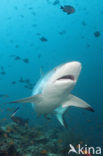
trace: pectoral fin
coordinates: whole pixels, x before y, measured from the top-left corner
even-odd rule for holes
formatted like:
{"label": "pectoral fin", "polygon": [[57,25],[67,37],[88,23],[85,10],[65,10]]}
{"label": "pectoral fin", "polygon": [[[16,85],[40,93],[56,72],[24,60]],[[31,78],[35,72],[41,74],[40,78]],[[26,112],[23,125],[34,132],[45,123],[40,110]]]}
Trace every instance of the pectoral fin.
{"label": "pectoral fin", "polygon": [[83,100],[71,94],[70,94],[68,99],[66,103],[65,101],[65,104],[63,106],[64,108],[69,106],[73,106],[83,108],[88,110],[92,112],[94,112],[94,109],[88,104]]}
{"label": "pectoral fin", "polygon": [[8,104],[17,103],[36,103],[40,101],[41,97],[41,95],[39,94],[36,95],[24,98],[19,100],[8,102]]}

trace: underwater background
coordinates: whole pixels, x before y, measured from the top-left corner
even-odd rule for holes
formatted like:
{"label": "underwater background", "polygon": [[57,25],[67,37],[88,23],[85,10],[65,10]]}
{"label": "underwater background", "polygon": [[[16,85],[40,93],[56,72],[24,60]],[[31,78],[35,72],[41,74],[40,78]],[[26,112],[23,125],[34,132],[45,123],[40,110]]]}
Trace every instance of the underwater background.
{"label": "underwater background", "polygon": [[[61,155],[68,155],[69,144],[78,145],[79,143],[83,144],[87,144],[90,146],[99,146],[103,149],[103,1],[101,0],[34,0],[3,0],[0,4],[0,141],[0,156],[11,156],[20,155],[24,156],[29,155],[33,156],[46,155],[52,156]],[[30,104],[19,104],[20,108],[16,115],[27,122],[26,127],[19,123],[14,123],[10,118],[12,114],[18,106],[18,104],[5,104],[6,102],[32,95],[31,94],[34,86],[41,76],[41,73],[46,73],[57,65],[70,61],[80,61],[82,64],[82,70],[77,84],[72,92],[75,95],[83,99],[87,102],[94,108],[95,112],[93,113],[75,107],[69,109],[65,116],[65,120],[68,125],[67,129],[61,126],[54,115],[50,120],[47,120],[43,117],[38,117]],[[70,5],[72,8],[69,13],[64,7]],[[32,141],[34,139],[32,144],[28,141]],[[26,146],[22,146],[25,142]],[[19,143],[20,147],[17,147]],[[26,134],[23,138],[24,133]],[[33,136],[34,134],[38,135]]]}

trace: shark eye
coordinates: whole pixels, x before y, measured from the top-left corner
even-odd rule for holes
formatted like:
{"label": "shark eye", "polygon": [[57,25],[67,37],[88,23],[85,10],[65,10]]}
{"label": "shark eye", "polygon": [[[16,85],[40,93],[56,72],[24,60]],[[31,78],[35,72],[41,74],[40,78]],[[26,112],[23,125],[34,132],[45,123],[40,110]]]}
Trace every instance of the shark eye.
{"label": "shark eye", "polygon": [[69,79],[74,81],[74,76],[72,75],[67,75],[63,76],[57,79],[58,80],[64,80],[62,79],[66,80],[64,79]]}

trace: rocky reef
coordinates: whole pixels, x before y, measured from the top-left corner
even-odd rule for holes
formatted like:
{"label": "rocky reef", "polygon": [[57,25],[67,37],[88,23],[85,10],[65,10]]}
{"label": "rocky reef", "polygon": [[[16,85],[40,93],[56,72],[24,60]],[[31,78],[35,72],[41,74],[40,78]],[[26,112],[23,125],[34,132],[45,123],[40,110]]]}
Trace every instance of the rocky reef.
{"label": "rocky reef", "polygon": [[[69,144],[73,144],[75,147],[76,148],[78,143],[83,144],[83,141],[81,141],[81,137],[78,135],[75,136],[72,129],[68,128],[70,129],[63,128],[62,126],[52,128],[44,126],[44,127],[39,125],[35,126],[30,126],[28,120],[26,120],[20,117],[15,116],[13,119],[13,117],[11,118],[13,122],[10,122],[10,123],[3,126],[2,124],[0,127],[0,156],[68,156],[68,152],[70,148],[69,145]],[[75,154],[71,153],[71,156]]]}
{"label": "rocky reef", "polygon": [[65,152],[61,152],[63,147],[62,143],[64,142],[56,136],[56,129],[47,131],[46,130],[39,126],[35,127],[31,127],[26,123],[25,125],[21,125],[13,122],[5,126],[1,126],[0,129],[0,156],[57,156],[64,155]]}

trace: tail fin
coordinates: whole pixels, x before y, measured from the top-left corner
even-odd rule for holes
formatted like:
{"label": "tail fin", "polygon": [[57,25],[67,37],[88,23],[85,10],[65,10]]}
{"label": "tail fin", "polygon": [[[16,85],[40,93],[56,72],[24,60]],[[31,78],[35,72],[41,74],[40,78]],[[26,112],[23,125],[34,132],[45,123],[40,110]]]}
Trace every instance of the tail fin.
{"label": "tail fin", "polygon": [[58,120],[61,124],[62,126],[67,127],[66,123],[64,119],[64,115],[68,108],[68,107],[63,108],[61,105],[58,109],[57,107],[55,111],[56,115],[56,116]]}

